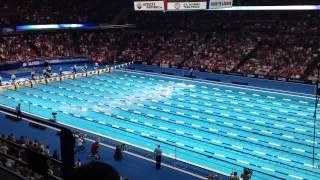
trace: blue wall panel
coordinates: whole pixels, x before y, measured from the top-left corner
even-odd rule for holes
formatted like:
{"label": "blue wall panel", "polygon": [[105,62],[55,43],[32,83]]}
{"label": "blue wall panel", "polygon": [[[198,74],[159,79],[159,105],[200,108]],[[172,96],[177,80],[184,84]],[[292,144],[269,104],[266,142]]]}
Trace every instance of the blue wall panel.
{"label": "blue wall panel", "polygon": [[[197,78],[202,79],[222,82],[227,83],[239,84],[246,85],[258,88],[267,88],[282,91],[288,91],[296,93],[313,94],[315,93],[315,87],[314,85],[298,83],[270,80],[262,79],[231,75],[213,73],[203,72],[198,72],[198,71],[191,74]],[[137,64],[134,64],[129,66],[130,69],[140,70],[143,71],[151,72],[181,76],[190,76],[190,72],[186,70],[179,69],[173,68],[166,68],[157,66]]]}

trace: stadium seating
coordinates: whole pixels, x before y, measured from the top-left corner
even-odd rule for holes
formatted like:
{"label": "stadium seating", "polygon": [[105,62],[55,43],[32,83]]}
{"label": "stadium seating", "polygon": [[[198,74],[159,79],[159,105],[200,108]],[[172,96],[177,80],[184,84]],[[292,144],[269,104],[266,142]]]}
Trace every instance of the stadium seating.
{"label": "stadium seating", "polygon": [[0,10],[1,14],[0,19],[0,24],[3,25],[31,24],[44,24],[67,23],[88,23],[105,22],[103,23],[111,22],[118,9],[131,6],[129,2],[124,0],[113,1],[112,4],[110,1],[92,0],[70,0],[66,1],[52,0],[30,0],[26,1],[16,0],[0,0]]}
{"label": "stadium seating", "polygon": [[[111,63],[115,61],[134,61],[146,64],[159,65],[165,67],[192,68],[196,70],[214,72],[231,72],[269,77],[309,80],[316,79],[311,75],[314,68],[310,68],[318,58],[319,48],[319,14],[311,12],[279,12],[275,13],[263,12],[202,12],[195,14],[194,12],[170,13],[144,12],[137,13],[127,9],[127,13],[119,16],[119,22],[136,24],[139,28],[132,30],[96,30],[34,33],[12,34],[0,37],[0,64],[32,61],[39,57],[47,59],[69,56],[84,55],[97,62]],[[100,12],[98,7],[89,5],[89,1],[83,0],[78,3],[67,3],[65,8],[58,9],[62,4],[55,1],[46,1],[39,7],[36,0],[31,1],[22,5],[17,5],[18,1],[3,1],[1,8],[3,14],[10,14],[8,9],[14,7],[26,14],[23,23],[75,22],[103,22],[112,21],[113,18],[107,20],[105,16],[97,17],[95,13]],[[88,4],[87,8],[80,11],[78,7],[79,3]],[[131,4],[120,5],[124,9]],[[34,8],[39,8],[39,11],[29,11]],[[56,12],[49,16],[46,12]],[[238,1],[237,3],[255,3]],[[120,6],[117,2],[112,7]],[[95,4],[103,3],[98,0]],[[269,0],[262,2],[268,4]],[[94,13],[93,8],[98,8]],[[3,15],[2,20],[7,17]],[[114,11],[109,11],[114,15]]]}
{"label": "stadium seating", "polygon": [[[57,158],[53,152],[52,154],[48,145],[46,146],[40,142],[36,140],[30,140],[26,137],[22,136],[18,139],[16,139],[15,134],[12,133],[7,136],[2,133],[0,140],[0,166],[4,166],[9,169],[18,174],[29,179],[41,179],[42,175],[39,174],[31,170],[26,162],[30,161],[27,150],[31,150],[43,155],[48,158],[47,164],[48,168],[48,174],[58,177],[62,177],[60,166],[53,158]],[[53,159],[50,159],[51,156]],[[60,159],[55,159],[58,160]]]}

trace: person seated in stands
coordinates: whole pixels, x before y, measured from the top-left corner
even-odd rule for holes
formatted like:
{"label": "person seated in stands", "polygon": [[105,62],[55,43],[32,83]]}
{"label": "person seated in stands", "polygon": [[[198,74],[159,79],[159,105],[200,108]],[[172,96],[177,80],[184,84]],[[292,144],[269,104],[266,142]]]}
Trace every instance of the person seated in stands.
{"label": "person seated in stands", "polygon": [[124,151],[125,145],[126,144],[120,144],[118,145],[117,145],[115,150],[114,157],[115,160],[121,160],[122,158],[122,152]]}
{"label": "person seated in stands", "polygon": [[5,164],[5,166],[9,168],[13,168],[15,165],[15,161],[9,158],[8,158]]}
{"label": "person seated in stands", "polygon": [[59,154],[57,150],[54,150],[52,157],[54,159],[59,160]]}
{"label": "person seated in stands", "polygon": [[250,180],[252,175],[252,170],[247,168],[244,168],[244,170],[242,174],[241,173],[241,178],[244,180]]}
{"label": "person seated in stands", "polygon": [[237,172],[233,172],[230,176],[230,180],[239,180],[240,179],[237,174]]}
{"label": "person seated in stands", "polygon": [[17,119],[21,119],[21,114],[22,116],[21,109],[21,104],[19,103],[16,107],[16,115]]}
{"label": "person seated in stands", "polygon": [[20,136],[20,137],[17,143],[23,145],[21,146],[25,146],[26,142],[26,138],[24,136]]}
{"label": "person seated in stands", "polygon": [[0,141],[0,153],[7,154],[9,149],[6,143],[2,143],[2,145]]}
{"label": "person seated in stands", "polygon": [[47,145],[44,151],[44,154],[49,157],[50,157],[50,147]]}
{"label": "person seated in stands", "polygon": [[16,142],[16,136],[12,133],[8,136],[7,140],[12,142]]}
{"label": "person seated in stands", "polygon": [[36,151],[40,150],[39,149],[39,144],[37,140],[34,140],[33,144],[32,145],[32,149]]}

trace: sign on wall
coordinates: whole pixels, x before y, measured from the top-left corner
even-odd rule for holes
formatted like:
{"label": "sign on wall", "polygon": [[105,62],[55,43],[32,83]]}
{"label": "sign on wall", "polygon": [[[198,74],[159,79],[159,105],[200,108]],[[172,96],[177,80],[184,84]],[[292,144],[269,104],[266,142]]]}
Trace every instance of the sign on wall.
{"label": "sign on wall", "polygon": [[209,5],[209,9],[225,8],[231,8],[233,4],[233,0],[210,0]]}
{"label": "sign on wall", "polygon": [[202,10],[206,9],[207,3],[207,1],[205,0],[168,0],[167,3],[167,9],[170,10]]}
{"label": "sign on wall", "polygon": [[134,4],[134,9],[137,11],[163,11],[164,9],[164,1],[162,0],[144,0],[142,1],[135,1]]}

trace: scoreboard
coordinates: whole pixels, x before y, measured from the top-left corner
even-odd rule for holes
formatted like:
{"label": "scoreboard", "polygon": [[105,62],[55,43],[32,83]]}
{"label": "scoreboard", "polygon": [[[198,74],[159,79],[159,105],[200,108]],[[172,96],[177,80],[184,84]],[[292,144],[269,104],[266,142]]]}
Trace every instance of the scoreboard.
{"label": "scoreboard", "polygon": [[221,8],[227,8],[232,7],[233,1],[234,0],[135,0],[134,3],[134,7],[136,11],[177,11],[182,10],[180,11],[187,10],[200,10]]}

